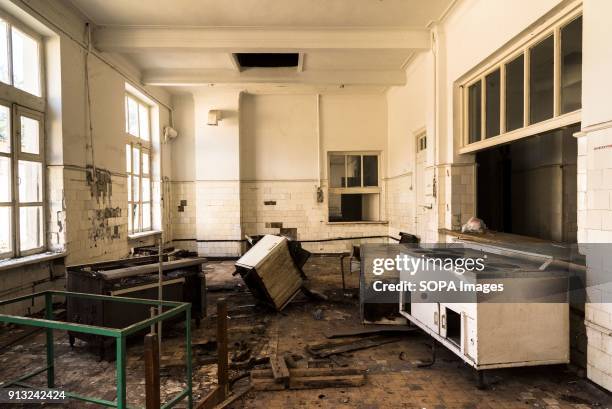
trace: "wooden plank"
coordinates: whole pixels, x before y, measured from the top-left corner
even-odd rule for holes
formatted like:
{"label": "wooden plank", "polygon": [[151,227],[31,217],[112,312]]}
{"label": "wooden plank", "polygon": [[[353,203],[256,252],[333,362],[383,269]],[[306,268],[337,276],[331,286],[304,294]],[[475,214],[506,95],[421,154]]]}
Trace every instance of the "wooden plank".
{"label": "wooden plank", "polygon": [[351,328],[335,330],[330,330],[325,332],[326,338],[331,339],[360,336],[363,335],[376,335],[394,333],[403,333],[415,331],[418,328],[406,325],[377,325],[368,327],[364,326],[357,328]]}
{"label": "wooden plank", "polygon": [[216,387],[203,398],[195,407],[197,409],[212,409],[224,401],[226,396],[222,388]]}
{"label": "wooden plank", "polygon": [[318,357],[323,358],[327,357],[331,355],[365,349],[393,342],[401,341],[401,338],[397,337],[392,337],[379,336],[375,337],[372,337],[335,345],[330,345],[331,343],[307,346],[307,350],[312,354]]}
{"label": "wooden plank", "polygon": [[365,384],[365,377],[362,373],[361,375],[349,375],[327,376],[292,377],[290,380],[289,389],[315,389],[335,387],[357,387]]}
{"label": "wooden plank", "polygon": [[227,305],[226,300],[223,298],[218,300],[217,305],[217,345],[218,367],[218,386],[224,390],[223,400],[227,396],[229,380],[228,369],[229,369],[228,358],[228,344],[227,321]]}
{"label": "wooden plank", "polygon": [[251,384],[254,390],[263,391],[278,391],[287,389],[285,385],[276,383],[273,378],[251,378]]}
{"label": "wooden plank", "polygon": [[159,343],[157,334],[146,334],[144,340],[145,379],[145,393],[146,409],[158,409],[160,406],[160,370]]}
{"label": "wooden plank", "polygon": [[240,390],[235,392],[228,398],[224,401],[218,404],[215,408],[216,409],[224,409],[228,407],[242,397],[252,389],[251,385],[248,386]]}
{"label": "wooden plank", "polygon": [[272,370],[273,375],[275,382],[286,385],[288,383],[290,376],[289,370],[285,362],[284,358],[276,354],[270,358],[270,363]]}
{"label": "wooden plank", "polygon": [[[303,368],[289,369],[290,377],[327,376],[332,376],[355,375],[364,374],[366,370],[352,367],[336,368],[327,368]],[[251,378],[266,378],[273,379],[273,373],[271,369],[256,369],[251,371]]]}

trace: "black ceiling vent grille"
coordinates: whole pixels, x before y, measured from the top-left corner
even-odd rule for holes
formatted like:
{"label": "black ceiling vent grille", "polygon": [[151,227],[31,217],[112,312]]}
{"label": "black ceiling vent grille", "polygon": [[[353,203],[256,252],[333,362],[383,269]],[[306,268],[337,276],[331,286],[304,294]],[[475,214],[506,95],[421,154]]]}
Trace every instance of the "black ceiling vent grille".
{"label": "black ceiling vent grille", "polygon": [[241,68],[265,68],[288,67],[298,67],[299,53],[236,53],[235,55]]}

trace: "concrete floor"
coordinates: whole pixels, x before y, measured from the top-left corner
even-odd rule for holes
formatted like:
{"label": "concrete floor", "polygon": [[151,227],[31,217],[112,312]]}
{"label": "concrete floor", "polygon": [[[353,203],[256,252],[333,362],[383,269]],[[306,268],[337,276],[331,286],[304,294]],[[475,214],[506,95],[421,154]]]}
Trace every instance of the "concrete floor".
{"label": "concrete floor", "polygon": [[[440,347],[436,364],[429,368],[418,368],[418,363],[429,358],[429,337],[417,331],[404,336],[401,341],[355,352],[345,357],[351,365],[368,368],[367,383],[360,388],[331,388],[314,390],[263,392],[250,391],[230,408],[356,408],[367,409],[390,408],[556,408],[612,408],[611,396],[579,376],[566,366],[508,369],[491,371],[488,377],[489,387],[485,390],[477,389],[474,371],[453,354]],[[298,363],[304,366],[308,356],[304,349],[308,343],[326,342],[325,332],[334,329],[359,327],[358,299],[342,296],[338,257],[313,256],[304,268],[313,288],[327,294],[329,301],[315,301],[300,295],[280,314],[256,306],[256,301],[244,288],[240,279],[232,276],[233,262],[216,262],[207,264],[207,279],[209,287],[209,318],[193,332],[194,352],[194,399],[198,400],[215,386],[216,366],[208,363],[214,350],[209,343],[215,336],[215,303],[219,297],[228,299],[230,339],[230,355],[235,363],[251,357],[266,356],[276,343],[280,352],[290,352],[304,357]],[[71,349],[65,334],[56,332],[57,376],[59,387],[91,396],[114,400],[114,362],[98,361],[97,351],[80,341]],[[182,329],[179,325],[170,330],[164,339],[161,378],[163,400],[177,393],[184,385]],[[44,335],[39,334],[5,350],[0,356],[0,379],[12,378],[38,365],[44,358]],[[128,403],[135,406],[144,406],[143,348],[140,340],[135,340],[128,345]],[[358,286],[358,273],[348,275],[347,285],[355,290]],[[61,407],[82,408],[94,405],[72,402]],[[248,379],[237,381],[235,387],[239,389],[248,385]],[[0,343],[12,334],[4,329],[0,335]],[[44,385],[44,378],[40,376],[31,383]],[[240,370],[233,370],[231,376],[239,374]]]}

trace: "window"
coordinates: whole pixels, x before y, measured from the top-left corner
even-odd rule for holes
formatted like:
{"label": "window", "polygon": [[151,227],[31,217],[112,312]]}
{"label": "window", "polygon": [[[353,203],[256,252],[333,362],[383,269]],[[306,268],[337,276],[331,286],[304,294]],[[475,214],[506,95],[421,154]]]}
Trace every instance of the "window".
{"label": "window", "polygon": [[379,221],[379,216],[380,185],[379,180],[379,155],[372,153],[350,152],[333,153],[329,154],[329,222]]}
{"label": "window", "polygon": [[574,111],[581,108],[581,80],[582,72],[581,68],[582,64],[582,17],[578,17],[561,29],[561,112],[562,114]]}
{"label": "window", "polygon": [[521,53],[521,55],[505,65],[506,80],[505,83],[505,101],[506,131],[509,132],[524,126],[524,57]]}
{"label": "window", "polygon": [[127,139],[126,148],[126,162],[128,209],[128,234],[142,232],[151,230],[152,223],[151,160],[150,107],[132,94],[126,93],[125,100],[126,123],[125,127]]}
{"label": "window", "polygon": [[486,91],[486,138],[492,137],[500,134],[500,70],[498,69],[485,77]]}
{"label": "window", "polygon": [[0,19],[0,81],[33,95],[41,97],[41,63],[40,54],[41,42],[39,38],[32,33],[28,32],[24,29],[16,27],[4,19]]}
{"label": "window", "polygon": [[41,40],[38,35],[18,23],[14,24],[12,18],[0,14],[0,89],[4,98],[0,101],[0,226],[0,259],[25,256],[44,251],[46,247],[45,161],[44,156],[44,102],[42,98],[42,70],[40,54]]}
{"label": "window", "polygon": [[482,91],[481,82],[480,80],[468,88],[469,108],[469,142],[472,143],[481,140],[481,128],[482,108],[481,104],[482,98]]}
{"label": "window", "polygon": [[552,35],[530,49],[530,81],[529,86],[530,92],[529,96],[530,104],[530,123],[536,123],[553,117],[554,101],[554,39]]}
{"label": "window", "polygon": [[519,45],[497,60],[487,64],[475,75],[465,81],[462,85],[464,113],[463,123],[464,145],[480,143],[473,147],[466,146],[461,152],[469,152],[563,126],[567,126],[580,121],[581,95],[582,31],[582,18],[577,10],[573,10],[551,22],[539,32],[525,37]]}
{"label": "window", "polygon": [[12,107],[0,105],[0,223],[3,227],[0,234],[0,258],[30,255],[44,250],[45,246],[44,160],[43,135],[43,114],[14,105]]}

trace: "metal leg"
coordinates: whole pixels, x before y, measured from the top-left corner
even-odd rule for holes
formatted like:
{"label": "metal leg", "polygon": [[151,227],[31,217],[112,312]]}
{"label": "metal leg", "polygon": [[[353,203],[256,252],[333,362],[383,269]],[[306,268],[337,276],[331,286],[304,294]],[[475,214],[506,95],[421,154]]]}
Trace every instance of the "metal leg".
{"label": "metal leg", "polygon": [[[340,257],[341,272],[342,280],[342,286],[343,294],[346,290],[345,281],[344,260],[347,255],[346,254],[342,254]],[[350,267],[349,270],[350,272]]]}
{"label": "metal leg", "polygon": [[69,334],[69,343],[71,348],[74,348],[75,342],[75,336],[71,334]]}
{"label": "metal leg", "polygon": [[[46,348],[47,378],[47,384],[48,388],[53,388],[55,383],[54,374],[54,356],[53,333],[53,329],[47,327],[46,332]],[[48,320],[53,320],[53,315],[52,294],[48,293],[45,296],[45,318]]]}
{"label": "metal leg", "polygon": [[124,409],[127,407],[126,404],[126,341],[125,337],[117,337],[116,340],[116,376],[117,400],[116,398],[117,409]]}
{"label": "metal leg", "polygon": [[191,357],[192,353],[191,346],[191,310],[189,306],[186,310],[185,337],[186,347],[186,380],[188,392],[187,394],[188,400],[188,409],[192,409],[193,405],[192,382],[192,361]]}
{"label": "metal leg", "polygon": [[477,370],[477,377],[478,377],[477,381],[477,385],[478,389],[486,389],[487,385],[486,386],[485,371],[483,370]]}
{"label": "metal leg", "polygon": [[428,362],[424,362],[420,364],[416,366],[420,368],[425,368],[430,367],[435,363],[436,359],[436,341],[432,339],[431,350],[431,360]]}

